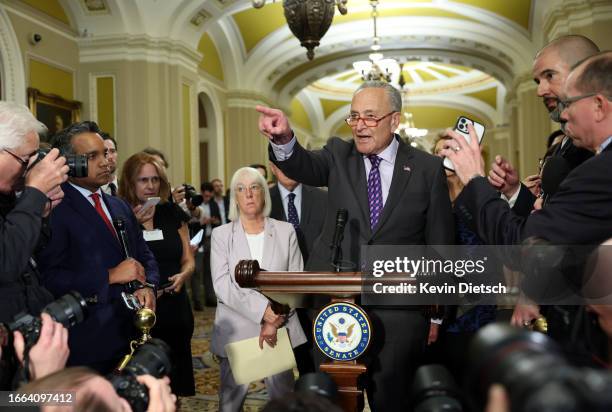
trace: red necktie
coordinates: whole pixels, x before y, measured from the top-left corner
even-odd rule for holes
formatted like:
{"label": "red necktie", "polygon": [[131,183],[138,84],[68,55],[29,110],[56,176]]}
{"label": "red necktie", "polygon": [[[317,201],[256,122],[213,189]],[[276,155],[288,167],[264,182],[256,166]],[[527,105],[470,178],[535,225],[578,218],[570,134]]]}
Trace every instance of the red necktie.
{"label": "red necktie", "polygon": [[94,202],[95,208],[98,213],[111,232],[114,236],[118,236],[117,235],[111,223],[103,209],[100,201],[100,197],[97,193],[93,193],[90,195]]}

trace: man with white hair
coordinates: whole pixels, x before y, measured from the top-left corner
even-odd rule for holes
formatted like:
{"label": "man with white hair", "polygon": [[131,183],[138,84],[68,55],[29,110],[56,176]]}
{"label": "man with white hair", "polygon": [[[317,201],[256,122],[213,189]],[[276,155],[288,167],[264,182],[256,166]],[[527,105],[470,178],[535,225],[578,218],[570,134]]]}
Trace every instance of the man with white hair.
{"label": "man with white hair", "polygon": [[65,164],[65,158],[60,156],[58,149],[51,150],[42,160],[38,161],[39,133],[44,127],[24,106],[9,102],[0,102],[0,301],[0,322],[10,321],[18,312],[25,311],[38,316],[45,304],[52,300],[52,295],[40,286],[35,262],[31,258],[39,242],[44,219],[49,213],[63,198],[63,193],[59,185],[67,179],[68,168]]}

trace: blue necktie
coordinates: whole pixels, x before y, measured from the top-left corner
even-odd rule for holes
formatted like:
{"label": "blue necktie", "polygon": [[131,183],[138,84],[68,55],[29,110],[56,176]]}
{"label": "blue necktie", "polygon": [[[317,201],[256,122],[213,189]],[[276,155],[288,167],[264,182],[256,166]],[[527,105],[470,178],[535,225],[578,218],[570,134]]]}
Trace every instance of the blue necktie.
{"label": "blue necktie", "polygon": [[375,155],[369,155],[368,157],[371,163],[371,169],[368,178],[368,199],[370,214],[370,220],[371,228],[374,229],[378,223],[383,206],[383,200],[381,180],[379,169],[379,165],[382,159]]}
{"label": "blue necktie", "polygon": [[299,229],[299,217],[294,202],[295,197],[295,193],[289,193],[288,198],[288,205],[287,210],[288,212],[287,221],[293,225],[296,231],[300,230]]}

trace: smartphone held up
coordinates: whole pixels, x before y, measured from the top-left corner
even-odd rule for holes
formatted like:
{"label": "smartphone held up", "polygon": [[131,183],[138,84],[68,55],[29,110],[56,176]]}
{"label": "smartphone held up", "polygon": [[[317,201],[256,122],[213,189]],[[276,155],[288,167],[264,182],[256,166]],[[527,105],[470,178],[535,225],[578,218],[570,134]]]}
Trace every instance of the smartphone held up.
{"label": "smartphone held up", "polygon": [[[471,139],[468,128],[468,125],[471,124],[478,138],[478,143],[481,144],[485,131],[484,125],[480,123],[470,119],[464,116],[460,116],[457,120],[456,124],[453,130],[464,137],[467,143],[469,143]],[[448,158],[444,158],[443,165],[446,169],[453,171],[455,170],[452,162]]]}

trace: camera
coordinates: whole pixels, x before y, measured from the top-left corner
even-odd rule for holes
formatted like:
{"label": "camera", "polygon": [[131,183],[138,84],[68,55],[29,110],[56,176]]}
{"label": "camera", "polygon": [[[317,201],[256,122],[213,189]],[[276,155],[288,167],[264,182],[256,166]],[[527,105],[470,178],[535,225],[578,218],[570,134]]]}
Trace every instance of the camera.
{"label": "camera", "polygon": [[148,374],[158,379],[169,374],[171,369],[170,352],[170,348],[164,341],[154,338],[147,341],[138,347],[125,367],[117,374],[112,374],[107,377],[113,386],[118,395],[127,400],[134,412],[142,412],[147,411],[149,400],[148,388],[136,380],[137,376]]}
{"label": "camera", "polygon": [[[66,163],[69,167],[68,176],[79,178],[88,176],[88,161],[86,155],[66,154],[61,153],[66,159]],[[38,154],[37,162],[41,160],[49,153],[50,149],[39,149]]]}
{"label": "camera", "polygon": [[416,371],[412,388],[412,396],[415,407],[414,412],[435,412],[439,411],[454,412],[463,412],[463,408],[462,395],[455,381],[450,373],[444,366],[436,364],[422,366]]}
{"label": "camera", "polygon": [[514,328],[507,324],[495,323],[486,326],[477,333],[469,349],[469,356],[471,368],[468,376],[470,387],[476,391],[472,394],[474,402],[481,406],[486,402],[488,388],[494,383],[501,383],[507,390],[512,411],[530,412],[535,411],[588,411],[592,412],[612,410],[612,375],[609,371],[572,367],[561,355],[560,350],[553,341],[544,334]]}
{"label": "camera", "polygon": [[185,198],[190,201],[192,205],[196,207],[200,206],[203,202],[203,197],[196,190],[193,186],[186,183],[184,183],[183,186],[185,190]]}
{"label": "camera", "polygon": [[[83,321],[87,315],[87,304],[81,295],[77,291],[73,291],[52,302],[43,308],[43,312],[47,313],[56,321],[60,323],[67,328],[71,327]],[[25,312],[21,312],[15,316],[13,321],[7,324],[9,331],[20,331],[24,338],[27,347],[30,347],[36,343],[40,335],[42,322],[39,316],[33,316]]]}

